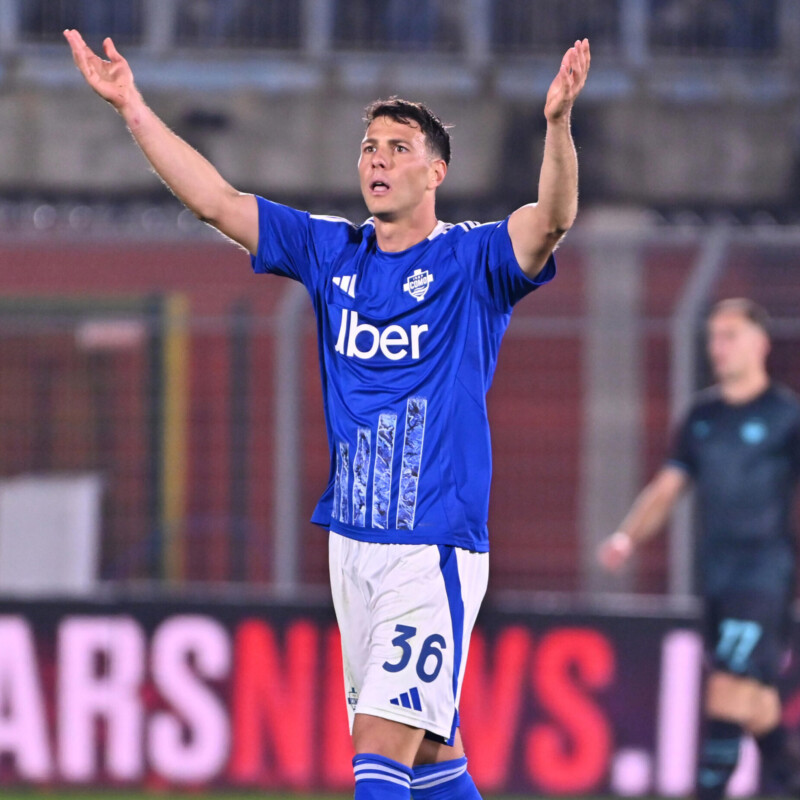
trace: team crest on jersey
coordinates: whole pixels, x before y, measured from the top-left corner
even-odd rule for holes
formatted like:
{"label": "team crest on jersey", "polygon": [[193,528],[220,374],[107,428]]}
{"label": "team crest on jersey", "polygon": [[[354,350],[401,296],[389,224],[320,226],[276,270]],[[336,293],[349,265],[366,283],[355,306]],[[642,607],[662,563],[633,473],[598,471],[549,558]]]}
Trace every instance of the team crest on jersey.
{"label": "team crest on jersey", "polygon": [[430,271],[426,269],[419,269],[414,269],[412,274],[407,277],[406,281],[403,285],[403,290],[413,296],[417,301],[421,301],[425,296],[431,283],[434,281],[434,277]]}
{"label": "team crest on jersey", "polygon": [[745,422],[740,429],[740,435],[743,441],[753,445],[761,443],[767,437],[767,426],[761,419],[752,419]]}

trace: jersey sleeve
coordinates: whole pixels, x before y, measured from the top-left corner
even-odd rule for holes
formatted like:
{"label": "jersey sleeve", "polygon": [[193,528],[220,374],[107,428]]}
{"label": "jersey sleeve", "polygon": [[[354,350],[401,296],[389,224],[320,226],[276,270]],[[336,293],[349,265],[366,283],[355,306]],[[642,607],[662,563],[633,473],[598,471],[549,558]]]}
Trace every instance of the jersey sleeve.
{"label": "jersey sleeve", "polygon": [[508,312],[523,297],[553,279],[556,273],[555,257],[550,255],[545,265],[534,279],[529,278],[522,270],[517,261],[508,231],[508,219],[498,222],[478,226],[470,230],[461,238],[456,253],[459,261],[470,269],[477,284],[501,312]]}
{"label": "jersey sleeve", "polygon": [[251,256],[251,263],[255,272],[280,275],[302,282],[310,292],[315,285],[321,268],[336,258],[352,239],[358,237],[358,231],[349,221],[341,218],[317,216],[257,197],[259,213],[259,236],[257,253]]}
{"label": "jersey sleeve", "polygon": [[693,438],[691,434],[691,415],[687,415],[675,431],[673,438],[672,446],[666,461],[667,465],[678,467],[693,477],[696,469],[696,460],[693,445]]}
{"label": "jersey sleeve", "polygon": [[258,248],[256,254],[251,256],[252,267],[256,273],[265,273],[281,275],[301,282],[308,286],[312,283],[316,265],[310,238],[310,215],[257,196],[259,224]]}

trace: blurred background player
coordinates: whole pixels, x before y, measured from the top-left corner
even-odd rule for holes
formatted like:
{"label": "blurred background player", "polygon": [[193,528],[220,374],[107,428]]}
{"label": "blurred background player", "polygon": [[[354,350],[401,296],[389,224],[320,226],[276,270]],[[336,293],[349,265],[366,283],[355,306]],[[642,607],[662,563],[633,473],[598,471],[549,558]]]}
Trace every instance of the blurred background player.
{"label": "blurred background player", "polygon": [[190,210],[252,253],[254,271],[283,275],[302,282],[311,296],[317,318],[331,464],[329,484],[312,519],[330,531],[330,574],[343,645],[346,688],[355,750],[356,797],[476,798],[458,728],[458,702],[471,630],[486,587],[488,571],[488,493],[491,464],[485,398],[494,370],[498,347],[515,302],[554,276],[553,251],[577,214],[577,161],[570,128],[570,111],[585,82],[590,60],[588,40],[578,41],[566,53],[545,100],[547,130],[537,203],[523,206],[501,223],[445,225],[436,219],[435,198],[450,161],[449,134],[425,106],[395,99],[370,106],[358,167],[362,194],[372,217],[360,227],[338,218],[312,216],[233,189],[209,162],[176,135],[148,108],[135,86],[131,70],[110,39],[104,40],[107,62],[94,54],[75,30],[64,31],[76,63],[89,85],[118,111],[156,172]]}
{"label": "blurred background player", "polygon": [[800,469],[800,403],[793,393],[771,381],[765,366],[770,347],[766,311],[748,299],[727,299],[714,305],[707,322],[707,350],[717,385],[700,393],[680,426],[668,461],[639,495],[617,531],[601,544],[598,557],[607,569],[618,570],[638,547],[660,531],[680,494],[691,481],[696,486],[702,531],[699,543],[699,574],[705,605],[705,634],[710,666],[704,701],[705,720],[696,777],[696,794],[702,800],[721,798],[737,763],[743,732],[755,737],[766,771],[786,788],[798,790],[797,762],[787,747],[787,734],[781,723],[781,705],[775,683],[786,656],[795,573],[795,545],[791,529],[792,500]]}

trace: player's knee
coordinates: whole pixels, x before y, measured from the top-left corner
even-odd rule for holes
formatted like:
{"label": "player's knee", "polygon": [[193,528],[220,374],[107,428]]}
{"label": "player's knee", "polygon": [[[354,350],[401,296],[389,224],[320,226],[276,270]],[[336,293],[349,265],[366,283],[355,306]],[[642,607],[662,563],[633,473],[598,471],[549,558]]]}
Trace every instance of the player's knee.
{"label": "player's knee", "polygon": [[757,690],[749,721],[745,729],[754,736],[758,737],[774,729],[781,722],[781,708],[780,699],[777,691],[773,686],[763,685]]}
{"label": "player's knee", "polygon": [[751,722],[756,709],[759,685],[753,680],[720,672],[715,672],[710,675],[707,685],[705,705],[706,715],[712,718],[726,720],[748,728]]}

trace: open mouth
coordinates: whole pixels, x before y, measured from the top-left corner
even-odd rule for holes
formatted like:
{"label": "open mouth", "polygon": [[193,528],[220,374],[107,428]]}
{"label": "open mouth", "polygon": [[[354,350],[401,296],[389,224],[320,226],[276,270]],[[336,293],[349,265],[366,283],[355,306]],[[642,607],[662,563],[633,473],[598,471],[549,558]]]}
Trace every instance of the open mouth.
{"label": "open mouth", "polygon": [[377,194],[384,194],[389,191],[390,188],[388,184],[379,180],[375,180],[370,185],[370,189],[372,193]]}

